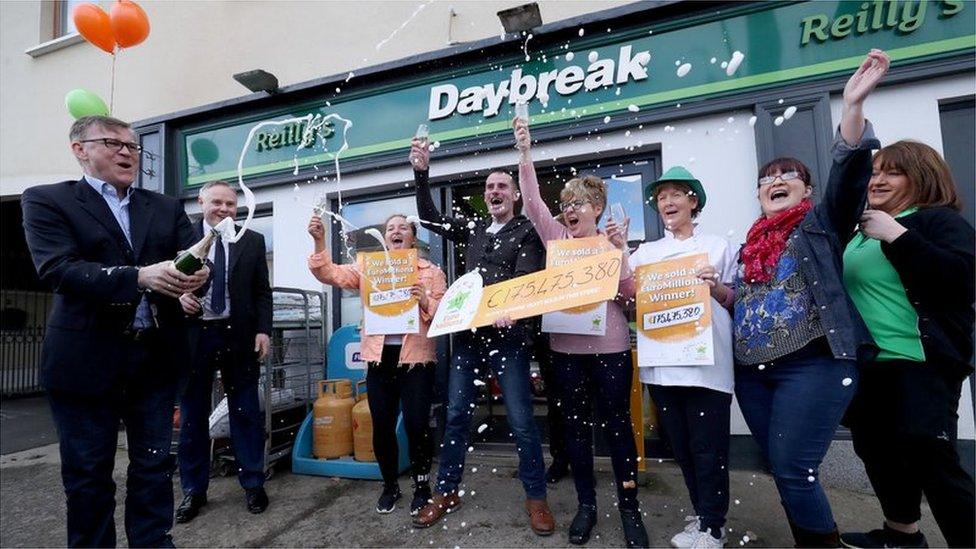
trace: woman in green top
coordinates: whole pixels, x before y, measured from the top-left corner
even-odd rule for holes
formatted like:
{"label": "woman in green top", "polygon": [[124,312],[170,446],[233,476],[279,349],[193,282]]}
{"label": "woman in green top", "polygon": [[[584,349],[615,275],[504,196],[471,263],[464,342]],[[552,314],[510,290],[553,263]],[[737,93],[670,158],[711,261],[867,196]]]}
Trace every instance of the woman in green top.
{"label": "woman in green top", "polygon": [[947,164],[935,150],[921,143],[902,140],[876,152],[868,192],[868,208],[862,216],[859,230],[844,252],[844,282],[850,296],[881,351],[874,361],[862,367],[858,389],[847,415],[856,453],[862,460],[885,516],[883,528],[866,533],[847,533],[840,537],[847,547],[928,547],[919,527],[921,497],[924,492],[937,522],[950,547],[974,547],[974,487],[972,478],[962,467],[955,447],[958,404],[964,379],[972,372],[974,309],[974,229],[958,214],[961,205]]}

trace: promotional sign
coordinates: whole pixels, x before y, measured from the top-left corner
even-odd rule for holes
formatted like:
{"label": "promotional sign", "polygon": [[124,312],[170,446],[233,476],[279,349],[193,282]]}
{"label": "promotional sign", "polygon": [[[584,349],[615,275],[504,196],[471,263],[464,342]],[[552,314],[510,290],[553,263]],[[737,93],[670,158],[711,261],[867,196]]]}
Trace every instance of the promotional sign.
{"label": "promotional sign", "polygon": [[697,270],[708,264],[708,254],[696,254],[675,259],[644,265],[636,269],[637,292],[638,365],[642,367],[667,366],[697,366],[714,364],[711,318],[711,299],[708,285],[696,275]]}
{"label": "promotional sign", "polygon": [[[606,331],[607,303],[601,302],[548,313],[542,316],[542,332],[603,336]],[[586,238],[553,240],[547,242],[547,268],[549,269],[575,263],[580,259],[615,249],[604,235]]]}
{"label": "promotional sign", "polygon": [[484,288],[481,276],[475,270],[456,280],[445,294],[431,324],[428,336],[432,337],[493,324],[497,319],[508,316],[513,320],[540,315],[544,313],[597,303],[611,299],[617,294],[618,289],[621,253],[618,249],[583,258],[576,262],[559,267],[550,268],[502,282]]}
{"label": "promotional sign", "polygon": [[411,288],[417,281],[417,249],[411,249],[381,252],[359,253],[357,259],[362,268],[362,275],[365,287],[361,294],[364,312],[364,332],[369,335],[419,333],[419,309],[417,300],[411,294]]}

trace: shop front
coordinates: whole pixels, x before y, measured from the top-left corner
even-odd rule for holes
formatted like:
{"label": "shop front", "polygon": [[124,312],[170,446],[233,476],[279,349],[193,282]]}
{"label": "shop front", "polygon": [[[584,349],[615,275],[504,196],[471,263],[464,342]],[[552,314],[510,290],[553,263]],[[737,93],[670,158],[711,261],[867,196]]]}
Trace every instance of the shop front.
{"label": "shop front", "polygon": [[[379,245],[363,233],[395,213],[416,214],[412,173],[407,157],[410,140],[420,124],[429,125],[435,204],[469,215],[485,215],[482,185],[493,169],[515,170],[517,158],[510,126],[515,103],[528,102],[543,195],[553,212],[562,183],[579,173],[595,173],[609,183],[610,203],[621,202],[631,218],[630,243],[659,238],[664,228],[643,198],[643,188],[669,167],[682,164],[705,183],[709,206],[698,220],[699,230],[725,236],[736,247],[759,212],[754,190],[757,166],[777,156],[796,156],[812,168],[814,182],[825,182],[830,163],[829,148],[840,111],[839,91],[869,48],[884,48],[894,61],[891,73],[866,107],[883,143],[911,137],[943,151],[969,204],[973,202],[972,126],[976,35],[972,3],[936,0],[867,1],[635,4],[541,27],[528,35],[511,35],[446,49],[395,62],[156,118],[137,124],[142,141],[153,157],[140,185],[191,200],[206,181],[242,179],[256,195],[256,213],[274,241],[272,271],[276,285],[322,290],[304,265],[312,244],[304,229],[317,204],[343,215],[348,225],[331,224],[334,261],[347,263],[357,251],[374,251]],[[418,235],[423,253],[444,267],[450,281],[463,273],[463,251],[423,228]],[[360,322],[359,295],[336,290],[330,296],[328,320],[332,328]],[[961,402],[960,439],[973,440],[972,385]],[[484,415],[499,416],[503,406],[492,401],[489,385]],[[450,338],[441,338],[441,379],[445,377]],[[733,413],[733,434],[749,433],[737,410]]]}

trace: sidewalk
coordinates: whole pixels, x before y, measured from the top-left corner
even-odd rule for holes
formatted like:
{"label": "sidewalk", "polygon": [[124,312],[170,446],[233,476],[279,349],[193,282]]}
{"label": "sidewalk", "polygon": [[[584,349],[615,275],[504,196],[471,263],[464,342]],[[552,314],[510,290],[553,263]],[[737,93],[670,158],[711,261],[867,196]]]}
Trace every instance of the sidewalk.
{"label": "sidewalk", "polygon": [[[550,489],[550,502],[557,521],[557,534],[544,539],[530,533],[522,504],[521,485],[514,475],[517,464],[513,456],[475,451],[468,455],[462,507],[429,530],[412,529],[408,513],[409,481],[400,479],[406,496],[393,514],[379,516],[373,509],[381,486],[376,482],[294,475],[286,470],[278,472],[266,485],[271,501],[270,509],[260,516],[245,511],[242,492],[234,478],[214,478],[209,493],[210,503],[193,522],[173,528],[175,544],[185,547],[270,546],[319,546],[348,547],[371,546],[449,547],[566,547],[566,529],[575,511],[576,500],[571,478]],[[60,483],[57,444],[0,457],[0,547],[63,546],[65,542],[64,498]],[[728,547],[792,547],[792,541],[772,479],[765,474],[732,470]],[[653,545],[666,547],[671,536],[682,528],[690,509],[680,472],[675,464],[654,462],[650,464],[649,485],[641,488],[640,500]],[[829,496],[841,531],[873,529],[880,524],[880,508],[872,495],[827,485]],[[622,545],[621,527],[615,508],[609,462],[598,462],[599,522],[587,547],[613,547]],[[119,546],[125,545],[122,508],[126,459],[122,449],[117,458]],[[944,541],[925,505],[922,524],[931,546],[944,546]]]}

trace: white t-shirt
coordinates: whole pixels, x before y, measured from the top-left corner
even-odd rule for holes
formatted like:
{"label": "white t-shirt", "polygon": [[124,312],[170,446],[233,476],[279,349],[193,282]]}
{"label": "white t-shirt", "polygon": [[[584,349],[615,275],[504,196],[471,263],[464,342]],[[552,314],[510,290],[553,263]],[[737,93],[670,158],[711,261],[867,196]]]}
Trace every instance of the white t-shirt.
{"label": "white t-shirt", "polygon": [[491,234],[495,234],[502,229],[506,225],[503,223],[493,222],[490,226],[486,228],[486,232]]}
{"label": "white t-shirt", "polygon": [[[733,393],[733,374],[732,319],[728,310],[712,298],[712,322],[715,365],[706,366],[642,367],[638,370],[642,383],[670,386],[686,386],[703,387],[726,393]],[[677,240],[670,231],[666,231],[665,236],[658,240],[641,244],[630,256],[629,261],[631,268],[635,269],[640,266],[678,257],[707,252],[711,264],[715,267],[722,282],[731,287],[736,268],[735,258],[728,241],[724,238],[707,234],[695,235],[684,240]]]}

